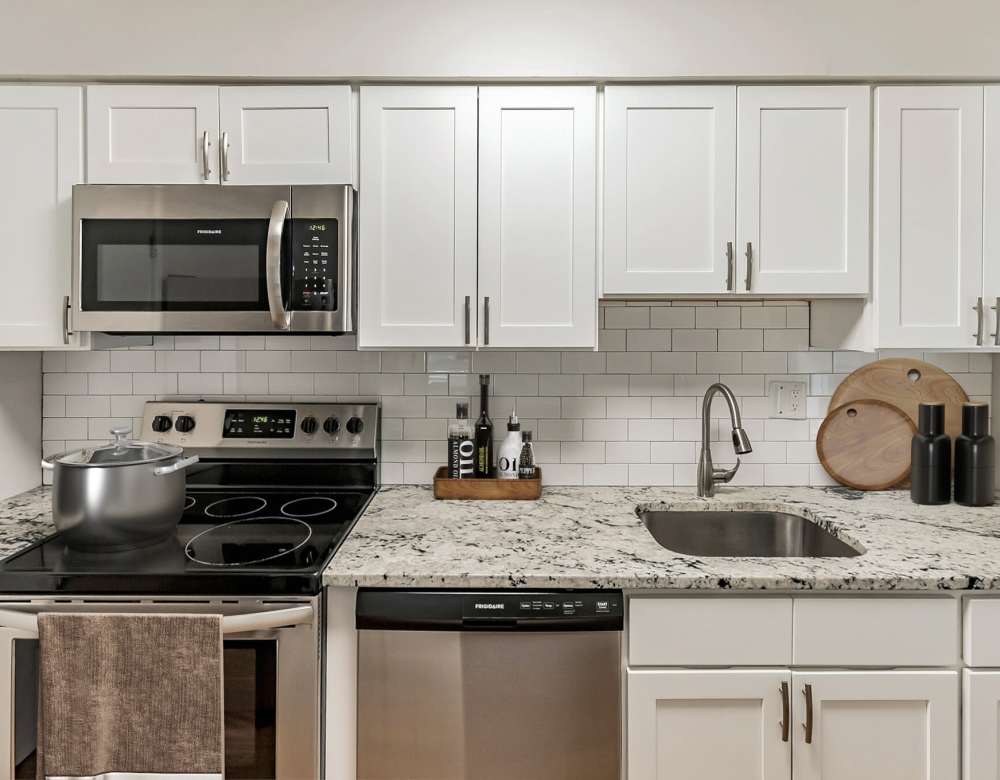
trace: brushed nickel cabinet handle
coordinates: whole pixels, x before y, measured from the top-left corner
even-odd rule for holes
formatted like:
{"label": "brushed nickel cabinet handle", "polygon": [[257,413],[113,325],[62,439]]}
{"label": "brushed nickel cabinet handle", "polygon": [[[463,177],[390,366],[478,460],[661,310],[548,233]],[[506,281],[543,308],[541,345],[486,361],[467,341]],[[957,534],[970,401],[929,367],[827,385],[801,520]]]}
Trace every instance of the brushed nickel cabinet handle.
{"label": "brushed nickel cabinet handle", "polygon": [[69,344],[72,333],[70,329],[70,296],[66,295],[63,300],[63,309],[62,313],[63,327],[63,343],[67,345]]}
{"label": "brushed nickel cabinet handle", "polygon": [[995,300],[997,304],[991,307],[991,311],[997,312],[996,319],[996,331],[990,335],[994,338],[994,346],[1000,346],[1000,295]]}
{"label": "brushed nickel cabinet handle", "polygon": [[208,130],[203,132],[202,145],[202,156],[203,178],[205,181],[209,180],[211,174],[210,159],[210,143]]}
{"label": "brushed nickel cabinet handle", "polygon": [[733,242],[729,241],[726,245],[727,269],[727,278],[726,287],[727,291],[735,291],[735,272],[734,249]]}
{"label": "brushed nickel cabinet handle", "polygon": [[747,242],[745,251],[746,263],[746,271],[745,288],[747,292],[751,291],[752,279],[752,269],[753,257],[752,242]]}
{"label": "brushed nickel cabinet handle", "polygon": [[466,295],[465,298],[464,315],[465,337],[465,344],[469,345],[471,342],[471,296]]}
{"label": "brushed nickel cabinet handle", "polygon": [[221,154],[222,177],[224,181],[228,181],[230,177],[229,154],[229,133],[227,131],[222,133],[220,146]]}
{"label": "brushed nickel cabinet handle", "polygon": [[485,296],[483,305],[484,315],[484,345],[489,345],[490,341],[490,329],[489,331],[490,324],[489,320],[490,314],[490,307],[489,309],[490,300],[489,296]]}
{"label": "brushed nickel cabinet handle", "polygon": [[983,298],[981,295],[977,300],[977,304],[972,308],[977,314],[977,332],[973,335],[976,340],[976,346],[983,346],[984,330],[984,318],[985,314],[984,307]]}
{"label": "brushed nickel cabinet handle", "polygon": [[780,691],[782,699],[782,719],[780,724],[781,730],[781,738],[782,742],[788,742],[790,737],[790,708],[789,685],[787,682],[781,682]]}
{"label": "brushed nickel cabinet handle", "polygon": [[805,731],[804,744],[811,744],[813,739],[813,701],[812,688],[811,684],[805,684],[803,691],[805,697],[806,705],[805,723],[802,725]]}

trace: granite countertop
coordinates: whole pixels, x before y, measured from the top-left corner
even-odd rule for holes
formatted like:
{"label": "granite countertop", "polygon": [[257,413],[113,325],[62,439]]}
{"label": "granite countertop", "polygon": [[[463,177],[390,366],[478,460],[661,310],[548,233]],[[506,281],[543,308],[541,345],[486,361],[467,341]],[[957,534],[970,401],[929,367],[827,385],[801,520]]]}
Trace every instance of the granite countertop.
{"label": "granite countertop", "polygon": [[41,539],[55,532],[52,516],[51,487],[38,487],[5,500],[0,500],[0,560]]}
{"label": "granite countertop", "polygon": [[[841,488],[725,487],[712,499],[697,499],[690,488],[548,487],[537,502],[491,501],[435,501],[429,487],[391,486],[378,493],[325,572],[324,581],[329,586],[654,588],[704,590],[928,591],[1000,589],[1000,507],[914,506],[907,491],[861,493]],[[679,509],[703,506],[708,502],[731,509],[783,509],[806,516],[865,552],[854,558],[711,558],[678,554],[658,546],[633,512],[637,505]]]}

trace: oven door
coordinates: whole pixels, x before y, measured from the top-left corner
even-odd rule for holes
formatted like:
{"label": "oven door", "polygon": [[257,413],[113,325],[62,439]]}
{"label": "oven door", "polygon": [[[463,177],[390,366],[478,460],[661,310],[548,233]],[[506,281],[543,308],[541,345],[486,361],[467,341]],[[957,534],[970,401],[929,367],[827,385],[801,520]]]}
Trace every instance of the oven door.
{"label": "oven door", "polygon": [[[225,773],[227,780],[242,778],[257,780],[303,780],[320,777],[319,644],[317,628],[318,600],[307,602],[253,605],[254,612],[238,613],[244,618],[266,623],[268,615],[281,608],[311,605],[313,618],[309,622],[254,630],[252,623],[239,632],[224,634],[224,695]],[[0,626],[0,776],[35,779],[38,697],[38,637],[30,631]],[[233,612],[231,603],[219,610],[218,605],[109,603],[77,603],[42,605],[16,605],[36,613],[41,608],[63,611],[170,612]],[[8,603],[0,603],[4,611],[13,607]]]}
{"label": "oven door", "polygon": [[73,195],[74,223],[74,256],[73,329],[84,331],[149,333],[156,332],[255,332],[276,330],[272,313],[275,301],[283,307],[290,287],[291,230],[286,229],[286,220],[290,220],[291,188],[278,186],[250,187],[76,185]]}

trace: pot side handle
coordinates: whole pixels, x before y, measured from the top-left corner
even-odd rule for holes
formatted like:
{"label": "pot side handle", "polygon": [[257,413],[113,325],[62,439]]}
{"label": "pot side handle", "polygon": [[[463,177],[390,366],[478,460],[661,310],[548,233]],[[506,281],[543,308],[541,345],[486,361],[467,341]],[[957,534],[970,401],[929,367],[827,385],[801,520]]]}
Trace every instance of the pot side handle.
{"label": "pot side handle", "polygon": [[193,465],[199,461],[199,455],[192,456],[179,460],[170,465],[161,467],[154,468],[153,473],[157,476],[163,476],[171,474]]}
{"label": "pot side handle", "polygon": [[41,461],[41,468],[45,470],[50,471],[54,470],[54,462],[44,458]]}

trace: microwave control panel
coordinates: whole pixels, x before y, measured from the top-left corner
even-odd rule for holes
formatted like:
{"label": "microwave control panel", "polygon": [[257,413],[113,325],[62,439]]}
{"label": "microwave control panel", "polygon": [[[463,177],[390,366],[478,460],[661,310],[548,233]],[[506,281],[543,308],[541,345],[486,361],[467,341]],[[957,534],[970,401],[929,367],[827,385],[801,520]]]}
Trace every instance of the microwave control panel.
{"label": "microwave control panel", "polygon": [[294,310],[337,311],[337,269],[338,219],[291,219],[292,294],[290,308]]}

